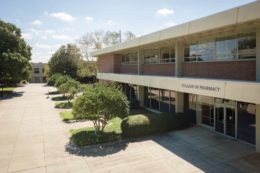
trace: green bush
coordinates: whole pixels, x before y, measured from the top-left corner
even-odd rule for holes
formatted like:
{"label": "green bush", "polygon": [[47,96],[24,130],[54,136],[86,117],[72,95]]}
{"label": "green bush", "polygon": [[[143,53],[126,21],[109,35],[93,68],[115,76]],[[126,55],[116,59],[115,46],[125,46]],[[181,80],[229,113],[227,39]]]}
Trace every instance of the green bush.
{"label": "green bush", "polygon": [[163,113],[161,114],[150,114],[144,115],[142,114],[130,116],[124,119],[121,124],[122,131],[122,135],[126,137],[132,137],[148,135],[172,130],[177,130],[185,128],[188,126],[188,122],[186,117],[184,114],[180,113],[176,114]]}
{"label": "green bush", "polygon": [[63,75],[57,78],[55,84],[53,85],[57,88],[59,88],[59,86],[71,80],[75,80],[71,78],[71,77],[67,75]]}
{"label": "green bush", "polygon": [[23,80],[19,82],[21,83],[19,84],[27,84],[29,83],[25,80]]}
{"label": "green bush", "polygon": [[57,73],[53,75],[49,78],[48,77],[47,84],[47,85],[52,86],[54,86],[58,78],[60,78],[62,75],[58,73]]}

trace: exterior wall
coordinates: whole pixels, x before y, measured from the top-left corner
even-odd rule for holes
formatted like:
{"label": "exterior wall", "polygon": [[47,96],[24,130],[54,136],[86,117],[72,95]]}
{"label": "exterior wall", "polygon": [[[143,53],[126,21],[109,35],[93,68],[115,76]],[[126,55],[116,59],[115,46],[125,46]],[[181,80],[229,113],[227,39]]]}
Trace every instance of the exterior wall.
{"label": "exterior wall", "polygon": [[121,56],[116,54],[107,54],[109,55],[104,55],[99,57],[98,60],[98,66],[99,72],[106,73],[116,73],[120,72],[121,58]]}
{"label": "exterior wall", "polygon": [[142,68],[143,75],[157,75],[170,76],[174,76],[175,74],[175,64],[144,64],[143,63]]}
{"label": "exterior wall", "polygon": [[137,74],[138,72],[138,66],[136,65],[121,65],[120,68],[120,73],[133,74]]}
{"label": "exterior wall", "polygon": [[[30,82],[35,83],[41,83],[46,82],[46,79],[44,75],[44,66],[47,64],[43,63],[31,63],[32,71],[31,75],[31,79]],[[34,73],[34,69],[37,68],[39,69],[39,73]]]}
{"label": "exterior wall", "polygon": [[204,62],[184,63],[182,65],[182,76],[185,77],[189,77],[208,78],[227,79],[238,80],[242,80],[255,81],[256,79],[256,64],[254,60],[244,60],[242,61],[231,61],[211,62]]}

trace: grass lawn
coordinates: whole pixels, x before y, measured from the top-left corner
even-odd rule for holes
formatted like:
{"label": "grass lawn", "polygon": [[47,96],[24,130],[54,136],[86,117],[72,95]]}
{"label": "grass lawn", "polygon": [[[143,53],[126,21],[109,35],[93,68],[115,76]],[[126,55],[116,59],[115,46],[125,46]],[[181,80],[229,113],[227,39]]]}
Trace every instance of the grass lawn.
{"label": "grass lawn", "polygon": [[63,111],[65,112],[60,112],[60,116],[62,120],[66,122],[72,120],[74,120],[74,118],[71,112],[69,111]]}
{"label": "grass lawn", "polygon": [[0,86],[0,97],[3,96],[11,95],[13,92],[13,90],[17,87],[7,87],[1,88]]}
{"label": "grass lawn", "polygon": [[73,104],[72,102],[60,102],[55,104],[55,108],[62,109],[68,109],[72,108]]}
{"label": "grass lawn", "polygon": [[[5,87],[7,88],[3,88],[3,91],[7,91],[11,92],[17,87]],[[0,87],[0,91],[2,91],[2,87],[1,89]]]}
{"label": "grass lawn", "polygon": [[121,125],[122,119],[121,119],[117,117],[109,121],[104,130],[103,134],[99,135],[100,136],[95,135],[95,132],[93,127],[87,128],[74,129],[70,130],[71,138],[71,139],[75,144],[79,146],[83,146],[97,144],[109,142],[114,141],[119,141],[121,138],[121,132],[122,134]]}
{"label": "grass lawn", "polygon": [[63,96],[55,96],[57,97],[52,97],[51,100],[56,101],[64,101],[68,100],[67,97]]}

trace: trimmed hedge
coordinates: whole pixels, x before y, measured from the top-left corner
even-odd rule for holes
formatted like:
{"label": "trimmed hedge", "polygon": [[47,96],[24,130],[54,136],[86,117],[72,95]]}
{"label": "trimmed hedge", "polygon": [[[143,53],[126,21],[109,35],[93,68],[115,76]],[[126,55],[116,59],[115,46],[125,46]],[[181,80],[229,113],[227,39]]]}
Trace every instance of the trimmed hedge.
{"label": "trimmed hedge", "polygon": [[187,127],[189,123],[187,118],[184,113],[171,114],[167,113],[163,113],[161,114],[154,114],[144,115],[142,114],[130,116],[124,119],[121,124],[122,131],[122,135],[126,137],[132,137],[148,135],[174,130],[178,130],[183,129]]}

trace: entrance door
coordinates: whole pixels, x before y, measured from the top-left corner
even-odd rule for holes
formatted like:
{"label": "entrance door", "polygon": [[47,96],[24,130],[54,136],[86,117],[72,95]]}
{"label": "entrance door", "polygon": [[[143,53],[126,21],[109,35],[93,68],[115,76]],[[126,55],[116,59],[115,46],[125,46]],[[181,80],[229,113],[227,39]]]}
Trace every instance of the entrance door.
{"label": "entrance door", "polygon": [[220,104],[221,105],[216,104],[218,105],[215,105],[215,130],[220,133],[224,134],[231,137],[236,137],[236,111],[235,107],[231,106],[224,105]]}

